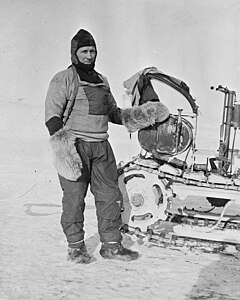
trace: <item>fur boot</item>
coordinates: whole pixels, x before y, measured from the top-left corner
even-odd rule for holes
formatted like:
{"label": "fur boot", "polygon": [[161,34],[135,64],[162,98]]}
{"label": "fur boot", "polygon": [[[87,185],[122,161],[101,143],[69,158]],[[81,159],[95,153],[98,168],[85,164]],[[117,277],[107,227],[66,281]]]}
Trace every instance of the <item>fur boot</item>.
{"label": "fur boot", "polygon": [[50,137],[50,144],[53,151],[54,165],[58,173],[63,177],[69,180],[76,181],[81,175],[82,162],[74,144],[75,142],[70,131],[68,127],[64,127],[57,131],[54,135]]}
{"label": "fur boot", "polygon": [[163,104],[159,102],[150,102],[150,101],[142,105],[135,107],[129,108],[122,110],[122,122],[129,132],[130,133],[134,132],[154,124],[157,122],[162,122],[166,120],[169,116],[169,111],[167,107]]}

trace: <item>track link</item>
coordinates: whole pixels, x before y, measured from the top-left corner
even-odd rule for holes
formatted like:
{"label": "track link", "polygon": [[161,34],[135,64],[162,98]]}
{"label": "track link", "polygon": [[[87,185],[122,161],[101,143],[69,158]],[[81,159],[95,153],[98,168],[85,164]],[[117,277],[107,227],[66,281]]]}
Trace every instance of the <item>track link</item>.
{"label": "track link", "polygon": [[147,230],[147,232],[142,232],[140,228],[131,226],[124,224],[120,229],[122,233],[127,234],[131,236],[135,236],[145,244],[150,244],[164,248],[176,249],[187,248],[190,250],[198,250],[209,253],[235,254],[240,254],[240,244],[233,243],[229,242],[224,242],[212,241],[198,238],[194,238],[183,236],[179,236],[173,233],[157,232],[151,229]]}

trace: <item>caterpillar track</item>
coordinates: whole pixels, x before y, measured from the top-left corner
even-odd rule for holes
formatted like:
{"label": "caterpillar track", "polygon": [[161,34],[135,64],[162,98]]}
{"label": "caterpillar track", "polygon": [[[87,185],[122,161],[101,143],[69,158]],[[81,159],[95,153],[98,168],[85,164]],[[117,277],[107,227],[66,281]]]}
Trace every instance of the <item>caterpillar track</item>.
{"label": "caterpillar track", "polygon": [[133,96],[132,106],[140,105],[149,101],[157,101],[158,97],[150,81],[159,81],[169,86],[186,98],[192,110],[192,113],[183,113],[183,109],[178,108],[176,113],[171,113],[169,118],[161,123],[157,123],[138,131],[138,140],[142,150],[140,154],[126,163],[121,162],[118,167],[119,177],[119,187],[123,196],[123,204],[122,217],[123,223],[121,231],[136,237],[143,242],[163,247],[177,248],[182,247],[195,248],[210,252],[235,253],[240,251],[240,150],[235,148],[235,142],[240,124],[240,104],[237,100],[235,91],[230,90],[226,87],[219,85],[215,90],[224,94],[223,115],[220,130],[219,147],[216,155],[206,157],[204,163],[196,163],[197,151],[196,144],[198,109],[195,99],[191,96],[189,87],[182,81],[161,72],[154,67],[139,72],[124,83],[127,93]]}
{"label": "caterpillar track", "polygon": [[[184,179],[183,175],[179,176],[169,174],[160,170],[161,166],[151,159],[144,159],[139,157],[119,169],[119,186],[124,197],[122,217],[124,224],[121,229],[124,233],[136,236],[145,243],[151,243],[161,247],[169,247],[173,249],[177,248],[186,247],[190,249],[198,249],[209,252],[235,253],[240,251],[240,215],[236,212],[240,212],[240,201],[239,186],[222,184],[206,182],[204,186],[204,195],[208,195],[206,198],[205,209],[197,207],[202,205],[196,205],[195,200],[191,201],[177,198],[177,194],[180,190],[182,195],[184,190],[187,199],[192,188],[194,194],[200,194],[198,189],[203,190],[202,181]],[[193,204],[196,208],[185,206]],[[233,197],[229,201],[229,196]],[[216,198],[217,195],[222,198]],[[189,185],[191,189],[187,189]]]}
{"label": "caterpillar track", "polygon": [[240,253],[240,245],[234,243],[217,241],[196,237],[188,237],[174,234],[174,233],[157,232],[152,230],[148,230],[147,232],[143,232],[137,227],[133,227],[125,224],[121,227],[121,231],[125,234],[134,235],[146,245],[152,244],[164,248],[168,247],[171,249],[177,249],[186,248],[190,250],[199,250],[205,252],[212,253],[235,254],[235,255]]}

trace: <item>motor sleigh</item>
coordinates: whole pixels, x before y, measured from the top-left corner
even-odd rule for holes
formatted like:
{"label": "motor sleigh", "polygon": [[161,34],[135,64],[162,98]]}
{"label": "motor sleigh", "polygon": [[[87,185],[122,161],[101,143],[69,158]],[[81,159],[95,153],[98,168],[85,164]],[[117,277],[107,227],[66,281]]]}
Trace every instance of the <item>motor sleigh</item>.
{"label": "motor sleigh", "polygon": [[206,251],[236,252],[240,251],[240,178],[239,151],[235,147],[236,135],[240,126],[240,104],[236,103],[236,92],[220,85],[215,90],[224,94],[223,114],[220,129],[219,147],[215,156],[206,156],[204,163],[198,163],[196,158],[198,151],[196,147],[197,125],[199,110],[195,99],[191,96],[189,87],[182,81],[161,72],[156,67],[151,67],[139,72],[123,84],[133,97],[132,106],[138,106],[149,101],[160,101],[152,85],[152,81],[158,81],[180,93],[187,101],[191,109],[191,113],[185,113],[182,109],[178,109],[176,113],[171,113],[167,120],[139,130],[137,136],[141,149],[140,153],[127,162],[121,162],[118,167],[119,179],[119,186],[123,196],[122,220],[123,220],[122,232],[135,236],[146,243],[153,243],[159,246],[200,248]]}

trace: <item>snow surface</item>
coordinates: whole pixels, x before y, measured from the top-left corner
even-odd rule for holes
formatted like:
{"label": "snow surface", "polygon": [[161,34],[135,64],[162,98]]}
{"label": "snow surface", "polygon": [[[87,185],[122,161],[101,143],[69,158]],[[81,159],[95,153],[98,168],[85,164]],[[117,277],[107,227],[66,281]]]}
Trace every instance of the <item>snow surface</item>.
{"label": "snow surface", "polygon": [[[67,252],[67,244],[60,225],[61,207],[61,192],[56,173],[52,165],[52,158],[48,140],[48,135],[42,117],[43,109],[42,105],[33,105],[26,100],[18,101],[6,101],[2,100],[2,108],[0,112],[0,117],[2,124],[0,155],[1,170],[0,193],[0,267],[0,300],[25,299],[68,299],[169,299],[240,299],[239,260],[237,256],[227,256],[191,251],[187,249],[175,250],[153,246],[142,245],[132,238],[124,235],[124,245],[140,252],[141,256],[137,261],[131,262],[107,261],[99,256],[100,243],[97,228],[94,201],[92,195],[88,193],[85,219],[86,243],[88,249],[95,259],[90,265],[75,264],[66,260]],[[113,148],[121,147],[121,141],[119,145],[115,144]],[[131,140],[128,140],[129,146],[131,149]]]}

